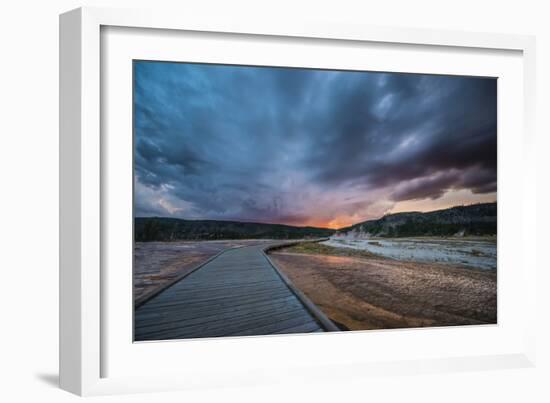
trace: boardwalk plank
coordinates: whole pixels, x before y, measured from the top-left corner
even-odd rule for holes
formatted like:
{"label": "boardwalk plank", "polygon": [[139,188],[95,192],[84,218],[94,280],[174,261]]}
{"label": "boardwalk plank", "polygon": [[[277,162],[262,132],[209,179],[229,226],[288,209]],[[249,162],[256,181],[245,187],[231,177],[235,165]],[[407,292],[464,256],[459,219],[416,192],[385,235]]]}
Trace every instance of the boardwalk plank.
{"label": "boardwalk plank", "polygon": [[[164,332],[145,333],[144,338],[151,340],[162,340],[170,338],[180,339],[187,338],[217,337],[228,336],[255,335],[274,334],[274,332],[268,330],[263,332],[263,328],[269,326],[275,326],[280,330],[279,323],[283,323],[283,327],[287,321],[292,320],[302,323],[304,319],[302,310],[297,310],[293,311],[285,312],[276,315],[277,321],[275,322],[271,316],[265,314],[259,317],[252,317],[248,320],[235,323],[229,323],[215,322],[191,327],[179,328],[176,330],[171,330]],[[247,329],[255,329],[251,332]]]}
{"label": "boardwalk plank", "polygon": [[289,316],[276,322],[266,323],[256,322],[253,326],[239,330],[225,335],[230,336],[244,336],[262,334],[291,333],[285,330],[296,326],[300,326],[309,323],[312,319],[302,315]]}
{"label": "boardwalk plank", "polygon": [[204,337],[200,334],[207,334],[212,337],[239,332],[243,329],[251,329],[274,324],[276,322],[283,322],[289,319],[295,319],[304,320],[304,311],[303,307],[294,305],[266,311],[267,310],[233,318],[232,320],[216,319],[209,321],[198,321],[194,323],[188,323],[192,321],[185,321],[185,327],[181,326],[182,322],[171,323],[165,325],[161,325],[159,329],[152,327],[140,329],[142,334],[146,337],[155,336],[163,338],[174,335],[178,338],[193,337]]}
{"label": "boardwalk plank", "polygon": [[136,323],[136,328],[143,328],[155,326],[159,326],[165,323],[173,323],[180,322],[185,320],[187,325],[204,322],[210,322],[214,320],[225,320],[253,314],[259,312],[266,313],[271,312],[275,309],[286,307],[300,307],[300,303],[291,297],[280,298],[282,299],[271,300],[267,300],[260,303],[256,303],[234,306],[228,308],[222,307],[214,310],[204,311],[205,310],[190,312],[186,310],[182,311],[172,311],[171,313],[165,314],[161,317],[149,318],[149,320],[142,320]]}
{"label": "boardwalk plank", "polygon": [[284,284],[276,280],[272,280],[270,281],[265,281],[245,283],[240,284],[238,283],[217,284],[213,287],[195,287],[187,289],[181,289],[176,292],[170,293],[167,297],[158,299],[159,303],[165,300],[173,300],[173,298],[193,298],[200,295],[214,295],[221,294],[226,295],[229,293],[237,293],[244,294],[258,290],[271,289],[284,288]]}
{"label": "boardwalk plank", "polygon": [[266,259],[263,253],[264,244],[237,248],[224,252],[185,278],[143,304],[135,312],[135,341],[230,336],[259,335],[279,333],[304,333],[324,330],[316,318],[304,307],[303,303],[284,282]]}
{"label": "boardwalk plank", "polygon": [[151,305],[148,310],[143,310],[140,312],[155,312],[177,306],[182,309],[185,309],[186,305],[190,307],[200,305],[204,306],[205,305],[220,303],[221,304],[230,304],[241,303],[241,300],[247,300],[264,299],[267,297],[275,298],[282,295],[288,295],[288,292],[283,287],[277,287],[279,288],[260,289],[244,294],[238,292],[234,294],[230,292],[217,294],[211,294],[207,293],[199,297],[187,298],[184,296],[180,298],[159,302]]}

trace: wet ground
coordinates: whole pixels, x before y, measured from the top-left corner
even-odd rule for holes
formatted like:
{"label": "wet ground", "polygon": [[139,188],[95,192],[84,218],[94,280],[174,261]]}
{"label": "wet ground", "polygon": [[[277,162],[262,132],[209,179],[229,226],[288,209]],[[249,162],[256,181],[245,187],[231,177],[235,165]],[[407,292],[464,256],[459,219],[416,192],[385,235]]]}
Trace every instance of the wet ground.
{"label": "wet ground", "polygon": [[461,264],[401,260],[391,259],[349,249],[349,256],[341,255],[345,248],[332,248],[326,245],[304,245],[271,252],[271,258],[296,286],[301,290],[333,320],[344,329],[359,330],[435,326],[467,325],[496,323],[497,297],[497,281],[496,270],[477,269]]}
{"label": "wet ground", "polygon": [[479,269],[496,270],[497,261],[496,238],[472,238],[468,239],[452,238],[396,238],[392,239],[384,238],[360,240],[340,238],[334,237],[322,244],[339,248],[348,248],[367,251],[377,255],[394,259],[421,262],[430,262],[456,264]]}

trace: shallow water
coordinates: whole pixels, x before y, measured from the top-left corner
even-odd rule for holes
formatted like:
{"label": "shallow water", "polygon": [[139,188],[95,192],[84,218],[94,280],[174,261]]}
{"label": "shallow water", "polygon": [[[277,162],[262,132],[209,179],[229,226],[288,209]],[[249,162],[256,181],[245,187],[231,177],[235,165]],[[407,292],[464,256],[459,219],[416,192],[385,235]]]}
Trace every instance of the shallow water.
{"label": "shallow water", "polygon": [[477,240],[421,239],[408,238],[404,239],[374,239],[360,240],[337,238],[335,237],[321,243],[329,246],[364,250],[374,254],[394,259],[423,262],[433,262],[458,264],[485,270],[496,270],[497,264],[496,242]]}

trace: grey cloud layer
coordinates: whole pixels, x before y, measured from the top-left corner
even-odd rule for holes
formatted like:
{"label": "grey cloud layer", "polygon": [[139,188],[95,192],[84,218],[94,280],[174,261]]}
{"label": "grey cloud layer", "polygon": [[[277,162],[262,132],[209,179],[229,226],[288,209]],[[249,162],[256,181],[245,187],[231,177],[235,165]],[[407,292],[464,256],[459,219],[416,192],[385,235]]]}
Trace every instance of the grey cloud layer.
{"label": "grey cloud layer", "polygon": [[300,69],[244,67],[147,62],[135,62],[135,176],[141,192],[136,193],[136,215],[172,215],[190,218],[237,219],[259,221],[300,223],[313,214],[325,214],[327,219],[349,209],[350,203],[372,202],[372,195],[380,193],[391,202],[415,199],[436,199],[450,189],[469,189],[474,193],[487,193],[496,191],[496,79],[403,74],[325,71]]}

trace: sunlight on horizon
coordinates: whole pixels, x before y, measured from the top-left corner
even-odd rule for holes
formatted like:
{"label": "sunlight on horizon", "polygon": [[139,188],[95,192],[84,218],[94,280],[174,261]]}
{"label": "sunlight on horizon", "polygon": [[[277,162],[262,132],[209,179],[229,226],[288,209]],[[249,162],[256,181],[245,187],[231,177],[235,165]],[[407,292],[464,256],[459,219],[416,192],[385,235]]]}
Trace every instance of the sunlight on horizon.
{"label": "sunlight on horizon", "polygon": [[385,213],[377,216],[368,216],[358,219],[352,216],[339,216],[328,221],[322,222],[310,220],[300,226],[312,226],[339,230],[365,221],[378,219],[383,217],[384,215],[405,212],[427,212],[445,209],[458,206],[464,206],[481,203],[490,203],[498,201],[496,192],[481,195],[472,193],[471,190],[463,189],[461,190],[449,190],[441,197],[435,200],[429,199],[423,199],[398,202]]}

